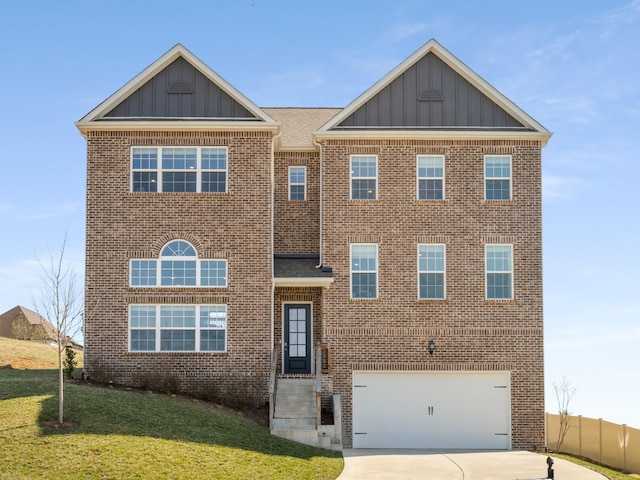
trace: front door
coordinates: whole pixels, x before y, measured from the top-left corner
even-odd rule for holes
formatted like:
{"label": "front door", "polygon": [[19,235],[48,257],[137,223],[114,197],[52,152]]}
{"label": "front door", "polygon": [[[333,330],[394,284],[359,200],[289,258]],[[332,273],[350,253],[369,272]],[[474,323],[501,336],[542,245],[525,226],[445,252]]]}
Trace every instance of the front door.
{"label": "front door", "polygon": [[308,304],[284,304],[284,374],[311,374],[311,306]]}

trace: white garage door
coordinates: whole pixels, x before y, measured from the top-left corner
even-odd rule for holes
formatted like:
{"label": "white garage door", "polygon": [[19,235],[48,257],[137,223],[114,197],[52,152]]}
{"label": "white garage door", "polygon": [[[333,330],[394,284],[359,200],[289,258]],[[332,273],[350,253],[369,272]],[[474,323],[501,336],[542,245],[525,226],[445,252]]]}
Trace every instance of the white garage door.
{"label": "white garage door", "polygon": [[508,372],[353,372],[353,448],[433,448],[456,449],[510,449],[510,377]]}

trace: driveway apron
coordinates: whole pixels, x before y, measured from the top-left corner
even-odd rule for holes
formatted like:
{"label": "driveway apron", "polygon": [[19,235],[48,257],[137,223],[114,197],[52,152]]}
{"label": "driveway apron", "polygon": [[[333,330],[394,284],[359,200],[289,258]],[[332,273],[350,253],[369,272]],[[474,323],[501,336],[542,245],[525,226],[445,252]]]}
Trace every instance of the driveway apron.
{"label": "driveway apron", "polygon": [[[429,480],[537,480],[547,478],[547,455],[523,451],[487,451],[384,449],[344,449],[343,453],[345,465],[344,470],[337,480],[386,480],[397,479],[410,480],[414,479]],[[588,469],[564,460],[555,458],[553,466],[556,480],[607,480],[604,476]]]}

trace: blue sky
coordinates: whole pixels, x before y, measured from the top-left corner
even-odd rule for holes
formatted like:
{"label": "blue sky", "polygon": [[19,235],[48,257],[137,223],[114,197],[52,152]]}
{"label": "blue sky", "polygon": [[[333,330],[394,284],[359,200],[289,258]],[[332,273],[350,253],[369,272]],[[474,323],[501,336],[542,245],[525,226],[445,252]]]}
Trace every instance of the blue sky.
{"label": "blue sky", "polygon": [[35,256],[57,249],[68,231],[67,260],[82,274],[84,258],[85,143],[74,123],[177,43],[181,43],[259,106],[345,106],[426,42],[434,39],[555,134],[543,151],[545,314],[547,411],[557,411],[551,384],[566,375],[579,390],[570,408],[574,413],[640,427],[640,276],[638,179],[640,163],[635,143],[640,122],[640,0],[491,1],[369,0],[277,1],[273,0],[203,1],[20,1],[4,3],[0,29],[0,113],[0,313],[18,304],[32,308],[29,291],[38,292],[38,267]]}

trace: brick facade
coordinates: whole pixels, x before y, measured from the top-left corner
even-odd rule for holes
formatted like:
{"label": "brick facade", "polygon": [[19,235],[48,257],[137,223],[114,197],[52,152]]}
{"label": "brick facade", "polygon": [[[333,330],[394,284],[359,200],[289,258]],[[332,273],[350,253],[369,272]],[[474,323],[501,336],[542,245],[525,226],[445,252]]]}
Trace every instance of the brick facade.
{"label": "brick facade", "polygon": [[[323,374],[323,406],[329,406],[332,393],[342,396],[343,446],[352,446],[352,371],[506,371],[511,373],[511,447],[528,449],[544,445],[544,392],[541,210],[541,152],[549,133],[495,93],[495,100],[524,123],[520,136],[491,127],[490,132],[430,135],[419,129],[398,135],[398,130],[379,128],[358,135],[358,130],[340,131],[339,120],[330,128],[319,128],[335,112],[273,112],[289,122],[286,139],[279,138],[281,126],[236,92],[236,99],[256,119],[235,124],[201,118],[194,125],[164,118],[153,124],[140,119],[105,121],[106,107],[78,122],[87,140],[87,206],[85,368],[88,375],[134,385],[146,375],[158,374],[180,378],[183,390],[196,391],[214,387],[222,392],[243,391],[260,401],[267,402],[272,351],[276,350],[278,372],[282,372],[283,304],[309,303],[312,313],[312,344],[323,343],[332,349],[332,372]],[[128,311],[131,305],[179,305],[183,304],[223,304],[227,306],[226,352],[222,353],[131,352]],[[228,193],[132,193],[131,148],[149,146],[228,146]],[[131,259],[157,259],[164,244],[177,238],[191,243],[201,259],[227,259],[229,284],[225,288],[131,287],[129,280]],[[446,245],[446,299],[418,300],[417,247],[428,242]],[[350,244],[354,243],[375,243],[378,248],[378,295],[375,300],[350,299]],[[513,300],[485,301],[485,248],[487,244],[513,245]],[[316,255],[323,266],[331,268],[332,284],[320,283],[315,273],[280,284],[273,276],[274,255]],[[416,156],[426,154],[444,155],[444,200],[416,200]],[[484,155],[510,155],[512,199],[508,201],[484,201]],[[350,156],[354,154],[378,156],[377,200],[350,200]],[[288,201],[288,167],[306,166],[306,201]],[[212,82],[224,82],[181,47],[175,47],[156,63],[159,71],[180,55],[198,65]],[[437,350],[430,356],[426,346],[433,339]],[[441,47],[427,45],[446,58]],[[114,106],[123,99],[114,94]]]}

